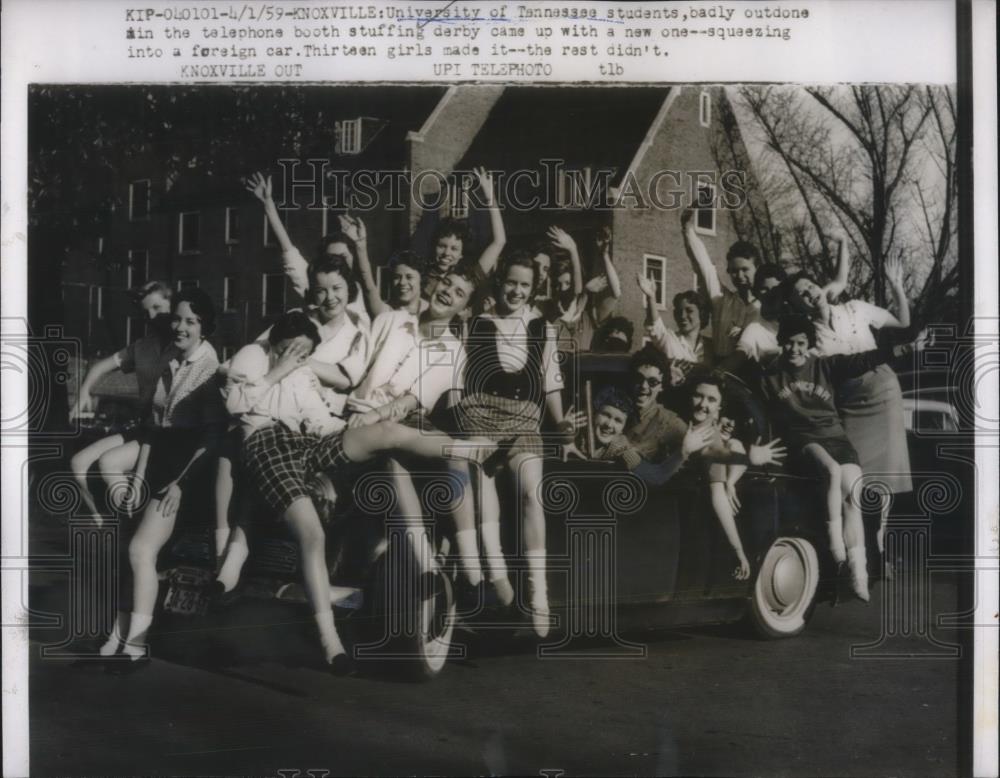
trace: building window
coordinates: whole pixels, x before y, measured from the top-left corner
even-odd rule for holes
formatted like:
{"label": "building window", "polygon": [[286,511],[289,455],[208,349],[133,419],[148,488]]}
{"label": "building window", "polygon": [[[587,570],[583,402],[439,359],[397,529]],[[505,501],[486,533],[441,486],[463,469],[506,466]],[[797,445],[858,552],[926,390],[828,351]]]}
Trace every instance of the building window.
{"label": "building window", "polygon": [[645,277],[651,279],[655,286],[656,292],[655,296],[656,302],[656,306],[658,310],[666,310],[667,306],[666,269],[666,257],[649,254],[644,254],[643,261],[643,272]]}
{"label": "building window", "polygon": [[129,187],[129,221],[135,221],[149,220],[150,212],[151,182],[147,179],[132,181]]}
{"label": "building window", "polygon": [[[265,214],[263,218],[263,245],[266,247],[274,247],[279,245],[277,237],[271,227],[269,220]],[[279,209],[279,218],[287,230],[289,224],[289,211],[286,209]],[[325,229],[325,221],[324,224],[324,234],[326,234]]]}
{"label": "building window", "polygon": [[699,123],[704,127],[709,127],[711,123],[711,97],[708,91],[701,91],[699,98]]}
{"label": "building window", "polygon": [[189,289],[199,288],[200,284],[199,280],[189,278],[187,279],[178,279],[176,282],[176,290],[181,291]]}
{"label": "building window", "polygon": [[376,284],[379,291],[380,298],[383,300],[391,300],[392,273],[389,267],[383,266],[379,266],[375,268],[376,280]]}
{"label": "building window", "polygon": [[285,308],[285,278],[283,273],[265,274],[262,278],[262,316],[274,316],[283,313]]}
{"label": "building window", "polygon": [[695,220],[695,230],[699,233],[711,235],[716,235],[716,185],[706,182],[699,182],[697,189]]}
{"label": "building window", "polygon": [[105,237],[101,236],[97,238],[96,245],[96,252],[97,256],[103,256],[105,248]]}
{"label": "building window", "polygon": [[335,149],[335,153],[342,154],[358,154],[361,150],[362,122],[360,118],[355,119],[336,122],[335,129],[336,136]]}
{"label": "building window", "polygon": [[148,250],[144,249],[128,249],[128,262],[126,268],[126,288],[130,290],[135,290],[147,283],[148,279]]}
{"label": "building window", "polygon": [[223,311],[230,312],[236,310],[238,302],[237,289],[237,280],[236,276],[225,276],[223,279]]}
{"label": "building window", "polygon": [[462,181],[457,181],[448,187],[448,215],[453,218],[458,219],[467,219],[469,214],[469,190],[464,186]]}
{"label": "building window", "polygon": [[225,362],[231,360],[234,354],[234,350],[232,346],[227,345],[223,345],[221,350],[222,354],[222,361]]}
{"label": "building window", "polygon": [[179,215],[178,245],[180,253],[196,253],[200,251],[200,212],[184,212]]}
{"label": "building window", "polygon": [[556,199],[558,206],[568,208],[588,208],[591,200],[592,172],[590,165],[575,170],[562,169],[558,171]]}
{"label": "building window", "polygon": [[228,245],[238,244],[240,231],[240,214],[238,209],[233,207],[227,207],[225,211],[225,243]]}
{"label": "building window", "polygon": [[103,320],[105,312],[104,306],[105,304],[105,288],[98,286],[96,289],[96,297],[95,301],[96,317],[99,320]]}

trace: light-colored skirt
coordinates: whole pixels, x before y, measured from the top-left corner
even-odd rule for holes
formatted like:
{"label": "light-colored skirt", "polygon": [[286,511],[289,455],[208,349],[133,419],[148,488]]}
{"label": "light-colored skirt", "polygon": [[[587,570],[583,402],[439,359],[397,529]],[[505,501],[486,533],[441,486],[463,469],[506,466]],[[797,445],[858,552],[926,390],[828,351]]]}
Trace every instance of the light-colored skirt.
{"label": "light-colored skirt", "polygon": [[897,376],[889,366],[882,365],[860,377],[845,381],[838,389],[838,407],[848,438],[858,453],[866,484],[884,484],[893,494],[913,491],[901,390]]}

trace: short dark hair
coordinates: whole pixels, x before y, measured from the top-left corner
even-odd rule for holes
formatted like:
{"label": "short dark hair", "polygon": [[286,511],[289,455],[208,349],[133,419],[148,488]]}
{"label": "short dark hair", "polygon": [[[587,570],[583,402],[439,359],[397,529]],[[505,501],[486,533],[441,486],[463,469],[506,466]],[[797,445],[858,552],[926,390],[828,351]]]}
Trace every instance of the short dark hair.
{"label": "short dark hair", "polygon": [[675,295],[673,299],[672,304],[675,320],[677,312],[681,304],[686,302],[691,303],[697,306],[699,312],[700,322],[703,328],[709,325],[711,321],[711,305],[706,296],[699,293],[693,290],[686,290]]}
{"label": "short dark hair", "polygon": [[179,291],[172,299],[171,309],[174,313],[182,302],[187,302],[193,312],[200,319],[202,335],[208,336],[214,333],[216,313],[214,304],[210,296],[203,290],[199,288],[188,288]]}
{"label": "short dark hair", "polygon": [[814,284],[819,285],[810,273],[803,271],[799,271],[786,277],[780,287],[782,294],[782,299],[790,312],[805,314],[808,313],[803,307],[798,294],[795,289],[795,285],[802,280],[806,280]]}
{"label": "short dark hair", "polygon": [[388,271],[392,272],[401,265],[406,266],[414,270],[423,277],[425,274],[425,261],[418,253],[411,250],[401,250],[394,253],[390,258],[387,264]]}
{"label": "short dark hair", "polygon": [[268,342],[273,346],[282,341],[306,335],[313,343],[314,348],[319,345],[321,339],[317,328],[313,321],[302,311],[293,311],[282,314],[271,328],[268,334]]}
{"label": "short dark hair", "polygon": [[699,385],[711,385],[716,386],[719,391],[720,396],[724,401],[726,389],[726,380],[723,374],[716,370],[702,366],[696,366],[688,375],[684,384],[685,390],[688,400],[692,398],[695,388]]}
{"label": "short dark hair", "polygon": [[138,304],[149,295],[154,294],[160,294],[167,301],[171,300],[173,294],[173,290],[171,286],[165,282],[157,280],[152,280],[132,290],[132,297],[134,302]]}
{"label": "short dark hair", "polygon": [[669,377],[670,373],[666,356],[661,350],[651,344],[647,344],[633,354],[629,363],[629,372],[634,375],[638,373],[639,368],[644,366],[653,367],[660,371],[665,380]]}
{"label": "short dark hair", "polygon": [[728,265],[734,258],[745,258],[751,260],[755,266],[759,263],[759,253],[756,247],[747,241],[739,240],[732,244],[726,254],[726,260]]}
{"label": "short dark hair", "polygon": [[790,313],[780,317],[777,338],[779,344],[784,344],[793,336],[799,334],[805,334],[810,347],[814,348],[816,345],[816,332],[815,325],[811,318],[802,314],[794,313]]}
{"label": "short dark hair", "polygon": [[[630,320],[622,316],[612,316],[599,326],[592,339],[592,350],[599,351],[613,351],[617,353],[627,353],[631,351],[634,332],[634,325]],[[623,332],[626,337],[626,343],[619,345],[622,341],[609,339],[608,335],[615,330]],[[608,348],[613,343],[615,348]]]}
{"label": "short dark hair", "polygon": [[316,278],[318,274],[337,273],[343,277],[348,286],[348,299],[351,303],[356,299],[358,292],[355,269],[342,257],[334,255],[324,255],[319,256],[309,267],[308,274],[310,289],[316,285]]}
{"label": "short dark hair", "polygon": [[477,263],[471,261],[469,262],[462,262],[449,269],[444,275],[455,275],[461,278],[470,284],[473,288],[474,294],[477,290],[476,287],[481,274]]}
{"label": "short dark hair", "polygon": [[462,241],[463,257],[470,241],[470,236],[468,226],[465,222],[451,217],[446,217],[439,222],[434,232],[432,240],[432,247],[436,245],[441,238],[450,236],[458,239]]}
{"label": "short dark hair", "polygon": [[495,277],[497,289],[501,289],[505,281],[511,268],[518,266],[528,268],[532,273],[532,284],[531,297],[533,298],[537,290],[538,282],[538,274],[537,269],[533,261],[533,256],[527,250],[521,249],[516,249],[505,256],[501,262]]}
{"label": "short dark hair", "polygon": [[760,265],[756,270],[753,287],[755,295],[760,298],[765,291],[763,288],[763,282],[768,279],[774,279],[781,283],[787,278],[787,273],[781,265],[772,262],[768,262]]}
{"label": "short dark hair", "polygon": [[633,418],[636,411],[634,402],[632,398],[613,385],[608,385],[599,390],[593,401],[593,408],[596,413],[604,406],[610,406],[616,408],[624,413],[629,421]]}
{"label": "short dark hair", "polygon": [[357,262],[358,253],[356,241],[340,230],[323,236],[320,240],[317,249],[317,259],[327,255],[327,249],[331,244],[340,242],[346,245],[352,257],[352,264]]}

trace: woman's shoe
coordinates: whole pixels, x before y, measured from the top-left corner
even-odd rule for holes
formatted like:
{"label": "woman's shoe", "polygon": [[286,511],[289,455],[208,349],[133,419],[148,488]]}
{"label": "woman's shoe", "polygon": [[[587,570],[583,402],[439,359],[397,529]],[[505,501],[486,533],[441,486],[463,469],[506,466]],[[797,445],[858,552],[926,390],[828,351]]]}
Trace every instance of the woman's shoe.
{"label": "woman's shoe", "polygon": [[137,658],[129,660],[122,658],[125,655],[119,655],[106,663],[106,672],[111,675],[122,676],[126,676],[133,675],[148,668],[152,663],[151,657],[148,654]]}
{"label": "woman's shoe", "polygon": [[342,653],[334,656],[329,662],[329,668],[332,675],[339,677],[353,676],[356,672],[356,665],[352,658],[346,653]]}

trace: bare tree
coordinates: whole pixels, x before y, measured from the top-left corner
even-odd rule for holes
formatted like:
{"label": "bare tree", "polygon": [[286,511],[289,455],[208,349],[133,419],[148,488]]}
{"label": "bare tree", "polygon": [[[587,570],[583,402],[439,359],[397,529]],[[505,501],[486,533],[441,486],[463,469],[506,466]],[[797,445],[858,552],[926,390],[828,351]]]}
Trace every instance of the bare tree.
{"label": "bare tree", "polygon": [[767,86],[744,87],[739,93],[766,153],[758,168],[784,179],[795,192],[797,203],[781,213],[779,220],[785,247],[796,250],[802,267],[825,274],[833,273],[836,262],[835,233],[847,232],[855,259],[851,282],[851,292],[873,298],[879,304],[885,304],[886,292],[883,268],[887,258],[899,255],[911,269],[911,291],[920,319],[937,312],[938,304],[958,283],[954,263],[955,200],[955,141],[954,100],[952,90],[941,87],[860,85],[849,87],[796,88]]}

